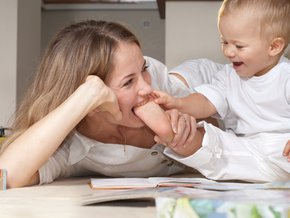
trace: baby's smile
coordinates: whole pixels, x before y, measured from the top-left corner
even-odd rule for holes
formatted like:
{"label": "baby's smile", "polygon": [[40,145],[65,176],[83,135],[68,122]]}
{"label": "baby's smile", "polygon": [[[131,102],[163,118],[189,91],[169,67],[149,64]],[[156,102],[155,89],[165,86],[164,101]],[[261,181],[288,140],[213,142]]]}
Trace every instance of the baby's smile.
{"label": "baby's smile", "polygon": [[238,67],[242,65],[244,63],[242,62],[233,62],[234,67]]}

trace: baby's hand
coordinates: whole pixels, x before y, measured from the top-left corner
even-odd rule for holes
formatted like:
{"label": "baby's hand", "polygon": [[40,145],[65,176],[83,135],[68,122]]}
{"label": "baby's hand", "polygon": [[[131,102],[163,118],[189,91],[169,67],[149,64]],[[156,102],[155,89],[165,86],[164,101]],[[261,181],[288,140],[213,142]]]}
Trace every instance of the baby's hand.
{"label": "baby's hand", "polygon": [[177,99],[164,92],[160,91],[153,91],[153,93],[155,97],[154,101],[158,104],[160,104],[161,105],[167,109],[172,109],[177,107]]}
{"label": "baby's hand", "polygon": [[284,155],[287,159],[289,163],[290,161],[290,141],[289,139],[283,151],[283,157]]}

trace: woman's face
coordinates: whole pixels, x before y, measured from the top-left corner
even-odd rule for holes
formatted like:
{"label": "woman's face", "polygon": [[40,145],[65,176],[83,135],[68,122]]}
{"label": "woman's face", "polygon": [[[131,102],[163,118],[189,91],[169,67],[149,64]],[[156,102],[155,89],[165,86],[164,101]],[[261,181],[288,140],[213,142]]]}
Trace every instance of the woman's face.
{"label": "woman's face", "polygon": [[152,92],[151,82],[151,78],[147,70],[148,65],[146,63],[140,48],[134,43],[121,42],[117,51],[116,51],[114,63],[115,66],[110,78],[111,78],[107,84],[114,92],[116,94],[123,117],[120,123],[122,125],[135,128],[144,126],[144,123],[137,117],[133,111],[134,107],[141,102],[144,101],[144,97]]}

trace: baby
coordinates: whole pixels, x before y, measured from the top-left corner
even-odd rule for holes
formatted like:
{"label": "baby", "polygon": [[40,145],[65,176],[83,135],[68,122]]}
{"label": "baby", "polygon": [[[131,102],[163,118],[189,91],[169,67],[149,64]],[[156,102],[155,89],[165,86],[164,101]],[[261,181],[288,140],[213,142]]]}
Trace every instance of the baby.
{"label": "baby", "polygon": [[288,181],[290,177],[290,165],[282,155],[282,149],[284,157],[289,157],[290,149],[289,144],[285,147],[290,136],[290,61],[283,54],[290,41],[290,0],[224,0],[219,12],[218,25],[222,43],[222,51],[231,63],[226,65],[218,74],[211,84],[206,84],[195,88],[196,92],[182,98],[175,98],[161,92],[154,92],[159,97],[153,101],[168,109],[174,108],[181,112],[189,114],[198,119],[213,116],[225,119],[227,115],[231,114],[235,123],[232,128],[224,131],[205,122],[199,123],[196,133],[196,138],[202,136],[202,140],[198,140],[188,147],[196,148],[185,151],[177,151],[168,146],[164,153],[174,159],[198,170],[207,177],[213,179],[235,179],[251,181]]}

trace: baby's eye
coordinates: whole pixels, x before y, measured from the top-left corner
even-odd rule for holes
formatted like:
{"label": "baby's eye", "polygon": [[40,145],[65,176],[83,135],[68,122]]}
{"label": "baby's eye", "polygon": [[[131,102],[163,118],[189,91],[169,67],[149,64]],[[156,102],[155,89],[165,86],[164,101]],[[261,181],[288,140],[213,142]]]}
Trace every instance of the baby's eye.
{"label": "baby's eye", "polygon": [[237,50],[238,49],[240,49],[244,48],[244,46],[236,45]]}
{"label": "baby's eye", "polygon": [[227,45],[229,43],[226,41],[222,41],[221,44],[223,45]]}

